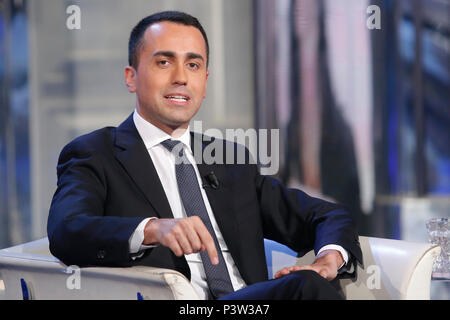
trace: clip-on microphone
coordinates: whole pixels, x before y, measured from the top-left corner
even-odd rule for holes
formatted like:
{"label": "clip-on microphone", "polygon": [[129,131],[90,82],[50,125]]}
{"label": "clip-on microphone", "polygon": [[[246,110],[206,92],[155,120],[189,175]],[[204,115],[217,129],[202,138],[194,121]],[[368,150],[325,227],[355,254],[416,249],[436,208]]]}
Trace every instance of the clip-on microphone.
{"label": "clip-on microphone", "polygon": [[210,187],[214,189],[218,189],[219,185],[219,181],[214,172],[212,170],[210,173],[205,176],[207,183],[203,184],[203,187],[206,188],[206,187]]}

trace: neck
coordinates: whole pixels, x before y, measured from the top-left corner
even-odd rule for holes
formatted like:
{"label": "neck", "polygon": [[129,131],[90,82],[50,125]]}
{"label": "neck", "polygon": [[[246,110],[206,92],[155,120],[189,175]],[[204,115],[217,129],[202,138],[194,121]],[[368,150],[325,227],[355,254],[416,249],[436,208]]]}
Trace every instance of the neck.
{"label": "neck", "polygon": [[173,138],[178,138],[184,134],[187,129],[189,125],[189,123],[176,124],[173,125],[162,122],[157,120],[152,117],[147,116],[144,114],[138,109],[137,110],[138,114],[145,120],[163,131],[169,135]]}

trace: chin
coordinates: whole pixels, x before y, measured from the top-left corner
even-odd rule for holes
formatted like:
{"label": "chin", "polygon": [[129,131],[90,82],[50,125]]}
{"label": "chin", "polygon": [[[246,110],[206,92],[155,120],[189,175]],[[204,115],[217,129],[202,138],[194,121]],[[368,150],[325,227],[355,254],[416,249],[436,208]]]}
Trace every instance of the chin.
{"label": "chin", "polygon": [[176,128],[182,127],[186,127],[189,125],[191,118],[187,118],[179,119],[181,118],[173,119],[173,118],[166,121],[166,124],[175,129]]}
{"label": "chin", "polygon": [[175,111],[174,113],[172,113],[171,117],[168,117],[169,122],[170,122],[175,126],[181,126],[187,124],[189,124],[191,120],[195,115],[197,113],[191,113],[187,114],[185,113],[177,115]]}

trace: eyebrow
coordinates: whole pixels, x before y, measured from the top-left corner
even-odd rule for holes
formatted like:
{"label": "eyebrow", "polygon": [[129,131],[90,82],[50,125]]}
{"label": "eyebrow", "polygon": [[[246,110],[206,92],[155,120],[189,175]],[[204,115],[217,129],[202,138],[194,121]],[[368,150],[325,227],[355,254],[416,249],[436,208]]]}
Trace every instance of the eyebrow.
{"label": "eyebrow", "polygon": [[[176,57],[176,53],[172,51],[158,51],[153,54],[153,57],[160,56],[168,57],[170,58],[174,58]],[[190,52],[189,52],[185,55],[187,55],[188,59],[199,59],[203,61],[204,61],[204,59],[202,55],[196,53]]]}

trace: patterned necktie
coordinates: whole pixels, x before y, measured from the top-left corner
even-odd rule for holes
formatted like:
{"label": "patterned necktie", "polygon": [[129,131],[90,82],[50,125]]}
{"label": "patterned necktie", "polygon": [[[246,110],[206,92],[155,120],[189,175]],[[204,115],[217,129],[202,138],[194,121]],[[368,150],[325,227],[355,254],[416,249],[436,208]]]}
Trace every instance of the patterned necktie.
{"label": "patterned necktie", "polygon": [[180,194],[187,216],[192,216],[196,215],[200,217],[213,239],[218,253],[219,262],[216,266],[212,264],[206,251],[200,251],[200,253],[206,276],[209,289],[214,299],[216,299],[234,291],[222,253],[215,233],[208,215],[206,207],[202,197],[200,188],[195,170],[193,166],[186,157],[180,141],[167,139],[161,143],[163,146],[175,155],[176,162],[175,167],[177,182]]}

